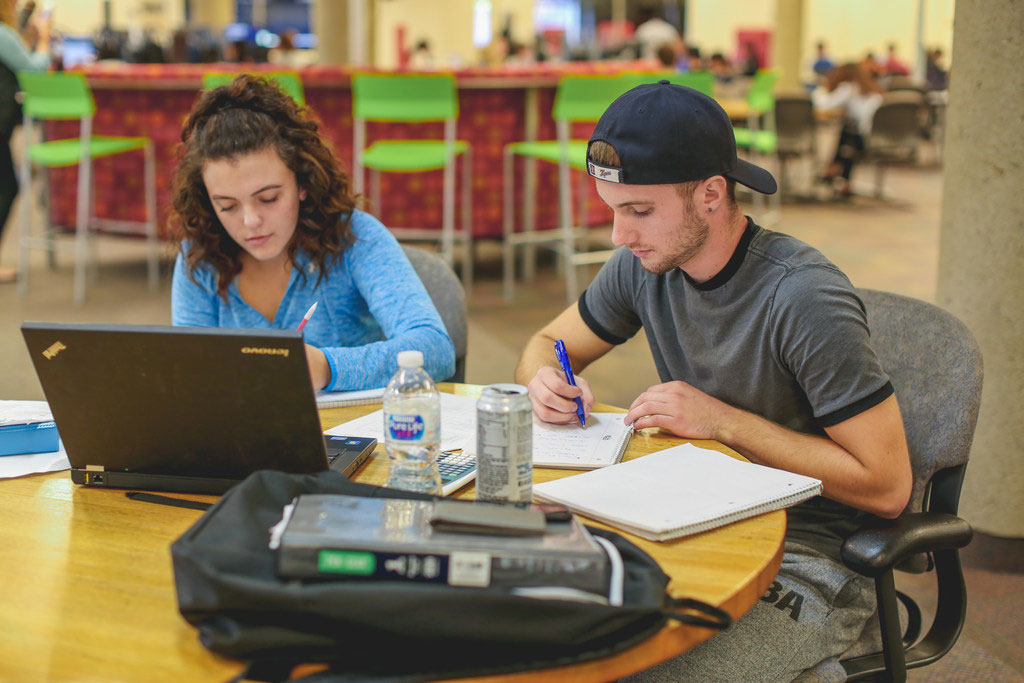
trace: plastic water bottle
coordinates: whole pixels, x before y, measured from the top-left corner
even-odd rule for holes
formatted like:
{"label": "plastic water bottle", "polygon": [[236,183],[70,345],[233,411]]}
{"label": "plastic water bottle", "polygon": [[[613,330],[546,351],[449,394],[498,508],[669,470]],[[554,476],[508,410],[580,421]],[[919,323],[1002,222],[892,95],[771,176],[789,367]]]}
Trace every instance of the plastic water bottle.
{"label": "plastic water bottle", "polygon": [[387,487],[402,489],[437,495],[441,495],[441,484],[436,460],[440,441],[440,395],[433,381],[423,368],[423,356],[421,351],[402,351],[397,355],[399,368],[386,387],[383,399],[383,412],[385,444],[389,459],[390,469]]}

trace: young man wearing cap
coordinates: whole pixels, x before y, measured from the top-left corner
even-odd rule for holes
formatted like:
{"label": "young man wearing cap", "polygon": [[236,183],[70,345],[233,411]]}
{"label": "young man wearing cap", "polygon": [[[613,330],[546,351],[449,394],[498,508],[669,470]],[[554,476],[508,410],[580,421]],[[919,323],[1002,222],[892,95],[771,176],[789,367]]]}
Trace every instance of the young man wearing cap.
{"label": "young man wearing cap", "polygon": [[[843,567],[838,557],[842,540],[870,514],[895,518],[910,498],[911,472],[901,417],[891,384],[871,348],[863,305],[850,281],[818,251],[792,237],[760,228],[741,213],[733,195],[736,181],[763,194],[777,191],[770,173],[737,157],[731,122],[718,104],[697,91],[663,82],[636,87],[616,100],[600,119],[588,146],[588,172],[595,177],[599,196],[614,210],[613,241],[619,248],[579,299],[527,342],[516,371],[516,381],[528,385],[536,416],[553,424],[577,421],[574,398],[580,397],[587,413],[596,401],[582,369],[644,328],[662,384],[651,387],[633,402],[625,419],[637,429],[657,427],[686,438],[719,440],[757,463],[816,477],[823,482],[823,495],[790,509],[782,569],[766,595],[738,623],[691,651],[644,673],[652,680],[788,680],[820,662],[842,679],[836,658],[854,642],[874,608],[873,584]],[[555,339],[563,339],[576,374],[577,387],[568,385],[551,349]]]}

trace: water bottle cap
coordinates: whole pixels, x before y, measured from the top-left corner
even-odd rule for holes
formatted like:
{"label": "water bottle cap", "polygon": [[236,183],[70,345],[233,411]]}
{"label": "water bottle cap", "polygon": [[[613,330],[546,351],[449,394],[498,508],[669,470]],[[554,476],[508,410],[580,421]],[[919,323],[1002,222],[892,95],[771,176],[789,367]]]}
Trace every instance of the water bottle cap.
{"label": "water bottle cap", "polygon": [[403,368],[422,367],[423,363],[423,355],[421,351],[417,350],[400,351],[397,357],[398,366]]}

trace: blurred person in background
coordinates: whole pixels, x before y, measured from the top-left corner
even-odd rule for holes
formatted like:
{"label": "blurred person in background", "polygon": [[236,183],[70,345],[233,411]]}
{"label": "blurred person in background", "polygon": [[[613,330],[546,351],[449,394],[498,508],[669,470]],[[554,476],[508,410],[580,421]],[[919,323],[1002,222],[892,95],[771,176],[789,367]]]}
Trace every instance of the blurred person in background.
{"label": "blurred person in background", "polygon": [[741,72],[743,76],[751,77],[755,75],[760,67],[760,59],[759,59],[756,46],[751,42],[744,43],[744,57],[742,63]]}
{"label": "blurred person in background", "polygon": [[945,90],[948,86],[948,72],[941,66],[942,50],[939,48],[935,48],[926,52],[926,63],[925,78],[927,86],[931,90]]}
{"label": "blurred person in background", "polygon": [[675,48],[670,44],[663,44],[656,52],[656,56],[661,67],[666,70],[676,71],[677,62],[677,53]]}
{"label": "blurred person in background", "polygon": [[895,43],[889,43],[887,55],[884,65],[885,74],[889,76],[908,76],[910,73],[909,67],[897,56],[897,47]]}
{"label": "blurred person in background", "polygon": [[279,34],[279,42],[277,46],[269,49],[267,56],[267,61],[271,63],[289,67],[299,67],[304,66],[303,59],[299,50],[295,47],[294,40],[297,33],[296,29],[288,29]]}
{"label": "blurred person in background", "polygon": [[705,65],[699,47],[689,47],[686,51],[686,67],[684,70],[689,72],[705,70]]}
{"label": "blurred person in background", "polygon": [[722,53],[717,52],[712,54],[709,60],[708,67],[711,72],[715,77],[716,81],[720,83],[728,83],[732,81],[734,77],[734,71],[732,66]]}
{"label": "blurred person in background", "polygon": [[869,67],[862,62],[844,64],[833,69],[826,78],[825,82],[812,93],[812,100],[816,109],[843,109],[844,121],[833,160],[820,178],[822,182],[833,183],[840,178],[840,192],[844,197],[852,194],[850,179],[854,163],[864,153],[866,136],[870,133],[874,114],[882,102],[881,87],[870,72]]}
{"label": "blurred person in background", "polygon": [[[10,141],[14,129],[22,120],[21,107],[14,98],[19,89],[16,77],[18,71],[45,71],[50,63],[50,38],[52,15],[39,13],[33,16],[34,3],[25,7],[20,14],[17,10],[15,0],[0,0],[0,234],[1,238],[18,190],[18,180],[11,152]],[[0,267],[0,283],[11,283],[17,278],[15,269]]]}
{"label": "blurred person in background", "polygon": [[640,57],[646,59],[656,58],[658,49],[664,44],[675,45],[682,42],[682,38],[676,27],[655,14],[654,10],[649,7],[642,7],[637,13],[636,27],[633,38],[640,48]]}
{"label": "blurred person in background", "polygon": [[819,41],[816,46],[816,58],[812,66],[814,73],[819,76],[826,76],[835,66],[833,61],[827,54],[825,43],[823,41]]}
{"label": "blurred person in background", "polygon": [[874,79],[884,76],[886,72],[884,66],[878,62],[874,55],[875,53],[868,51],[860,63],[861,68]]}
{"label": "blurred person in background", "polygon": [[[409,56],[409,64],[410,68],[418,70],[429,70],[435,68],[435,62],[431,50],[429,41],[425,39],[420,39],[416,44]],[[508,55],[512,54],[513,45],[510,40],[507,47]]]}

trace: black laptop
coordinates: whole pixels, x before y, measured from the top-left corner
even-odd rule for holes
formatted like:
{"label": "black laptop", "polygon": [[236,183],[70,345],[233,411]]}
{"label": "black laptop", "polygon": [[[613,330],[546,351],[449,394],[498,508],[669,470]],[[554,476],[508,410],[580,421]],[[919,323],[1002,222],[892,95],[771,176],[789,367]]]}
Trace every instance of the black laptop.
{"label": "black laptop", "polygon": [[[39,323],[27,322],[20,327],[69,459],[73,481],[81,485],[220,494],[259,468],[306,474],[331,468],[350,474],[373,450],[376,440],[323,436],[311,384],[302,336],[300,332],[182,327]],[[328,455],[339,456],[329,464]]]}

